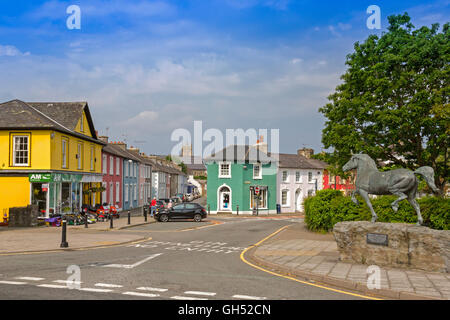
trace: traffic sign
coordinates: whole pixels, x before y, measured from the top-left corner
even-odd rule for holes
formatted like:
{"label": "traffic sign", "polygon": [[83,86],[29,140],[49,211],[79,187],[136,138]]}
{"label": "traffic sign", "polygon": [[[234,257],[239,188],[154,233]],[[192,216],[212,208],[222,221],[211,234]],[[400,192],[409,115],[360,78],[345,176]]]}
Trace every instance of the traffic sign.
{"label": "traffic sign", "polygon": [[259,187],[257,185],[255,188],[255,194],[258,195],[260,190],[259,191]]}

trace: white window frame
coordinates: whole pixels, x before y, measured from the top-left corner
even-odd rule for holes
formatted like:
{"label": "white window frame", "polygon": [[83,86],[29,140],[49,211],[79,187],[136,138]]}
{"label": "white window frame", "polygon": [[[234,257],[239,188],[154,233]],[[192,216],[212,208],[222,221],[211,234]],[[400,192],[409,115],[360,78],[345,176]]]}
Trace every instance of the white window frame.
{"label": "white window frame", "polygon": [[102,173],[105,174],[107,173],[107,155],[105,154],[103,154],[103,164]]}
{"label": "white window frame", "polygon": [[129,184],[125,184],[124,197],[124,202],[128,202],[129,200]]}
{"label": "white window frame", "polygon": [[93,146],[91,146],[90,151],[90,170],[93,171],[95,170],[94,158],[95,156],[95,147]]}
{"label": "white window frame", "polygon": [[113,203],[116,204],[118,202],[120,202],[120,183],[118,182],[116,182],[116,195],[115,200],[117,200]]}
{"label": "white window frame", "polygon": [[310,170],[308,173],[308,183],[314,183],[313,174]]}
{"label": "white window frame", "polygon": [[120,158],[118,157],[116,157],[116,175],[119,176],[120,174]]}
{"label": "white window frame", "polygon": [[[262,165],[260,164],[254,164],[253,167],[253,179],[262,179]],[[255,168],[258,168],[258,175],[255,175]]]}
{"label": "white window frame", "polygon": [[[268,209],[268,193],[267,195],[268,190],[264,188],[265,189],[260,189],[260,196],[261,194],[261,197],[264,192],[263,201],[264,206],[262,207],[258,207],[258,209]],[[254,199],[254,193],[251,189],[250,192],[250,198],[249,196],[250,201],[249,206],[251,210],[254,208],[256,208]],[[255,207],[253,207],[254,205]],[[252,205],[253,203],[253,206]]]}
{"label": "white window frame", "polygon": [[83,147],[81,143],[78,143],[77,146],[77,169],[82,169],[82,153]]}
{"label": "white window frame", "polygon": [[109,173],[111,176],[114,175],[114,158],[111,154],[109,157],[110,157],[110,162],[109,160],[110,168]]}
{"label": "white window frame", "polygon": [[[282,189],[281,192],[281,197],[280,195],[281,201],[281,206],[284,207],[289,207],[290,205],[289,206],[290,200],[290,194],[289,189]],[[287,202],[283,203],[283,193],[286,192],[286,201]]]}
{"label": "white window frame", "polygon": [[[29,166],[30,160],[30,136],[26,135],[13,135],[13,166]],[[23,152],[23,150],[18,151],[16,149],[16,138],[26,138],[27,140],[26,144],[27,146],[27,151],[26,149],[27,155],[27,163],[16,163],[16,152],[20,152],[21,151]]]}
{"label": "white window frame", "polygon": [[[229,162],[220,162],[218,168],[218,177],[221,178],[231,178],[231,163]],[[224,175],[222,173],[222,165],[228,165],[228,174]]]}
{"label": "white window frame", "polygon": [[137,200],[137,188],[135,183],[133,186],[133,192],[134,194],[133,199],[136,200]]}
{"label": "white window frame", "polygon": [[300,171],[296,171],[295,174],[295,182],[297,183],[301,183],[302,181],[302,176]]}
{"label": "white window frame", "polygon": [[106,182],[102,182],[102,185],[105,190],[102,193],[102,203],[105,202],[107,202],[107,186],[108,186]]}
{"label": "white window frame", "polygon": [[[289,173],[286,169],[285,171],[282,171],[282,182],[289,182]],[[286,173],[286,177],[285,179],[285,175]]]}
{"label": "white window frame", "polygon": [[114,200],[114,186],[113,182],[110,182],[110,190],[109,194],[110,198],[109,200],[109,204],[112,205],[115,203]]}
{"label": "white window frame", "polygon": [[62,168],[67,168],[68,152],[68,139],[64,137],[61,140],[61,145],[62,163]]}

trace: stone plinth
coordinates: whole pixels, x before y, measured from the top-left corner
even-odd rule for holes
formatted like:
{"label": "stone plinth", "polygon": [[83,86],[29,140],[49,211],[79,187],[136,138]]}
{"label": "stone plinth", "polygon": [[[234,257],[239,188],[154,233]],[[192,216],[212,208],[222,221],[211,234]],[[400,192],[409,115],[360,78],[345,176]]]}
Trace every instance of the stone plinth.
{"label": "stone plinth", "polygon": [[340,260],[348,262],[353,262],[371,265],[417,269],[428,271],[435,271],[448,273],[450,269],[450,230],[434,230],[426,227],[400,223],[373,223],[365,221],[357,221],[355,222],[340,222],[336,224],[333,229],[334,236],[340,253]]}

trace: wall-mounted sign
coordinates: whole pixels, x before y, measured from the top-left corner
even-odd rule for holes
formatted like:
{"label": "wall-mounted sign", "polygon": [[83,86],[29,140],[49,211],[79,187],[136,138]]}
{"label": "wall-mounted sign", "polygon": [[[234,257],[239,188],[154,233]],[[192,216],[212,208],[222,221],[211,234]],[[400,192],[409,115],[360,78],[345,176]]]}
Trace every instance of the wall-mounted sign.
{"label": "wall-mounted sign", "polygon": [[48,182],[52,181],[52,177],[51,173],[32,173],[34,174],[29,174],[29,181],[32,182]]}

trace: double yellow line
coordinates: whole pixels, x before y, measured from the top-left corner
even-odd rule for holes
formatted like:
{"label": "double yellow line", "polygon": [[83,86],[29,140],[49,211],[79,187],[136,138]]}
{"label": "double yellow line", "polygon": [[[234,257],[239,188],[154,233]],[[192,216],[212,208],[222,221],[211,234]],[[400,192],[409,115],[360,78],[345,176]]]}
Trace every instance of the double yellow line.
{"label": "double yellow line", "polygon": [[335,292],[349,295],[361,298],[369,299],[374,300],[383,300],[378,298],[357,294],[350,292],[332,288],[322,285],[300,280],[293,277],[288,276],[281,274],[276,273],[258,266],[246,260],[244,256],[247,251],[258,246],[270,238],[274,236],[290,226],[288,225],[281,228],[276,231],[255,244],[249,247],[242,251],[240,255],[240,259],[245,263],[255,268],[273,275],[277,276],[291,280],[301,283],[331,291]]}

